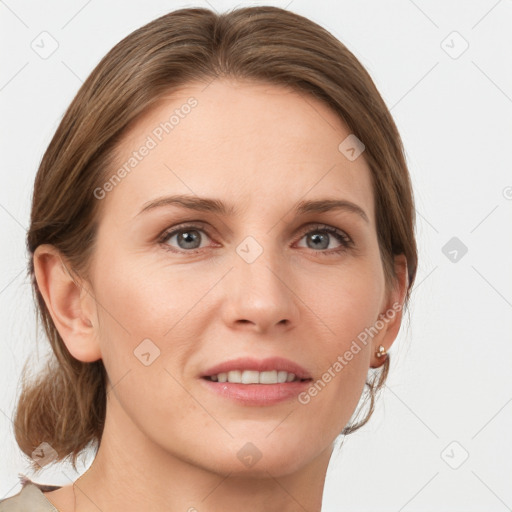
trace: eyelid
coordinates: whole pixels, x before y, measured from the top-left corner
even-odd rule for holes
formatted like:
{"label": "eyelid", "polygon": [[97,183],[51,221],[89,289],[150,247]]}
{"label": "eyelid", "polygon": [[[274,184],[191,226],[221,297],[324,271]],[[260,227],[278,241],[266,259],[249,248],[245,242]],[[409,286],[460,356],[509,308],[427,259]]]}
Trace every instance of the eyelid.
{"label": "eyelid", "polygon": [[322,231],[324,230],[330,233],[336,233],[344,237],[347,242],[352,242],[352,238],[348,234],[346,231],[331,225],[323,223],[310,223],[300,229],[301,236],[310,232],[311,231]]}

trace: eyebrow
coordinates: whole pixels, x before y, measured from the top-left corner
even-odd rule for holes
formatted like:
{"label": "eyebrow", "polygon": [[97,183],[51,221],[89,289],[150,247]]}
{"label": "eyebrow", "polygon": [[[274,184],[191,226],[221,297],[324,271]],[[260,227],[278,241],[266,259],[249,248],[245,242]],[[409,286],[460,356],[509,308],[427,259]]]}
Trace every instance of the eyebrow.
{"label": "eyebrow", "polygon": [[[194,196],[190,195],[173,195],[154,199],[144,204],[142,209],[137,215],[153,210],[157,208],[172,206],[178,206],[189,210],[213,213],[224,216],[235,216],[238,212],[237,208],[232,204],[228,205],[218,199]],[[368,217],[364,210],[356,204],[346,200],[325,198],[321,199],[302,201],[298,202],[295,206],[294,211],[295,215],[302,215],[310,213],[322,213],[337,210],[354,213],[361,217],[365,222],[369,223]]]}

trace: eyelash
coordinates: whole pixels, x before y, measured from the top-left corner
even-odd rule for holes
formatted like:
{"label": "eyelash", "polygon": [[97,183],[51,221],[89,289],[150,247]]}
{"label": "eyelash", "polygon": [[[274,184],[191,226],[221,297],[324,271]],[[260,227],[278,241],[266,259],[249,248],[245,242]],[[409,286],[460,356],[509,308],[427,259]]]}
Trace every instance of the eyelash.
{"label": "eyelash", "polygon": [[[333,236],[341,243],[341,247],[337,249],[327,250],[311,251],[317,256],[336,256],[353,246],[353,242],[349,236],[344,232],[334,227],[323,224],[318,224],[308,227],[302,231],[298,241],[308,234],[318,232],[325,232]],[[204,249],[177,250],[165,243],[176,234],[191,230],[204,232],[210,238],[212,238],[204,228],[196,225],[188,224],[181,225],[165,232],[161,236],[158,241],[163,246],[164,250],[180,254],[196,254]]]}

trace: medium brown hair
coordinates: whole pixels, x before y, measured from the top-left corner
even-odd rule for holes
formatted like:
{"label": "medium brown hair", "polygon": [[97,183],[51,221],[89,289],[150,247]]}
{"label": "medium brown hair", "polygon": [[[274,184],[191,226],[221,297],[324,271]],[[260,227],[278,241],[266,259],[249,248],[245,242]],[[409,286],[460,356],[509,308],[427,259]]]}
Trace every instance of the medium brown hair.
{"label": "medium brown hair", "polygon": [[[29,272],[38,314],[53,351],[45,369],[30,382],[23,367],[22,387],[15,414],[15,436],[20,449],[31,458],[34,449],[46,441],[58,453],[57,462],[69,457],[75,469],[78,455],[90,445],[100,446],[106,411],[106,370],[101,360],[90,363],[81,362],[71,356],[56,328],[35,279],[33,259],[34,252],[40,244],[52,244],[67,261],[71,274],[88,280],[99,220],[100,204],[92,192],[103,185],[112,173],[115,153],[128,127],[166,95],[191,82],[227,77],[291,87],[305,96],[320,99],[332,109],[365,146],[364,157],[370,167],[375,200],[377,234],[387,286],[394,283],[393,255],[404,254],[407,260],[409,281],[406,296],[406,304],[416,274],[417,252],[414,230],[414,208],[411,184],[399,134],[391,115],[368,73],[352,53],[330,33],[309,19],[277,7],[262,6],[240,8],[221,14],[202,8],[180,9],[160,17],[130,34],[109,51],[82,85],[63,117],[42,159],[35,180],[27,247],[30,254]],[[362,422],[344,427],[344,435],[354,431],[367,422],[373,411],[375,393],[384,385],[389,367],[389,354],[381,368],[369,370],[373,378],[368,379],[370,411]]]}

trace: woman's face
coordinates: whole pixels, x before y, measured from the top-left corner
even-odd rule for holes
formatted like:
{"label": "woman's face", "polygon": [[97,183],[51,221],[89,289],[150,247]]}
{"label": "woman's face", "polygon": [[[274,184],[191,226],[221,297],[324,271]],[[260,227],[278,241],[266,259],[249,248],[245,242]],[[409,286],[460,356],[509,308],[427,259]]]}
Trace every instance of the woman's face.
{"label": "woman's face", "polygon": [[[349,420],[362,393],[369,366],[379,364],[373,352],[383,340],[390,346],[388,324],[365,343],[358,341],[394,303],[386,291],[377,238],[371,174],[358,145],[350,151],[349,131],[329,108],[316,100],[280,87],[219,79],[209,85],[191,84],[143,116],[123,139],[109,184],[94,192],[103,207],[90,283],[96,306],[93,324],[99,349],[110,379],[107,414],[124,442],[140,443],[214,472],[248,472],[286,475],[331,454],[332,444]],[[311,379],[309,383],[237,384],[209,381],[203,377],[212,367],[239,358],[263,359],[281,357],[301,366]],[[206,208],[189,209],[176,202],[148,208],[152,202],[180,194]],[[303,207],[308,202],[343,200],[346,206],[331,209]],[[225,211],[215,209],[202,198],[214,199]],[[220,391],[226,390],[239,396],[226,396]],[[316,393],[310,390],[318,380]]]}

